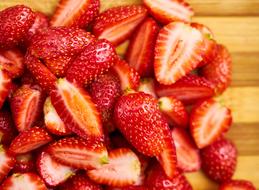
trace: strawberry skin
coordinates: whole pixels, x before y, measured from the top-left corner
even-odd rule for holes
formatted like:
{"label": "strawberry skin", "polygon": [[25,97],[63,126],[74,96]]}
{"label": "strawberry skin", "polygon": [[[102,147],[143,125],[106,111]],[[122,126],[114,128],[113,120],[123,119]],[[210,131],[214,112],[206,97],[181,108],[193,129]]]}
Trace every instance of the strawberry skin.
{"label": "strawberry skin", "polygon": [[134,31],[137,26],[145,19],[147,15],[147,11],[143,6],[139,5],[128,5],[130,6],[126,6],[114,7],[109,9],[99,15],[95,20],[93,28],[93,34],[99,38],[100,39],[106,39],[108,40],[116,46],[127,40]]}
{"label": "strawberry skin", "polygon": [[23,154],[17,155],[15,159],[16,159],[16,163],[13,169],[13,172],[16,173],[24,173],[36,171],[36,167],[34,157],[33,157],[34,155],[30,153],[25,153],[27,154]]}
{"label": "strawberry skin", "polygon": [[228,131],[232,123],[232,119],[231,110],[212,99],[208,99],[203,101],[199,103],[192,109],[190,117],[190,131],[194,140],[196,144],[200,149],[205,147],[217,140],[223,133]]}
{"label": "strawberry skin", "polygon": [[16,135],[16,130],[12,119],[11,114],[9,111],[5,110],[1,110],[0,113],[0,144],[9,145]]}
{"label": "strawberry skin", "polygon": [[107,187],[106,190],[148,190],[148,188],[144,186],[134,186],[120,187],[113,187],[109,186],[111,187]]}
{"label": "strawberry skin", "polygon": [[225,182],[221,184],[220,183],[219,190],[256,190],[256,188],[250,181],[244,180],[230,180]]}
{"label": "strawberry skin", "polygon": [[4,147],[0,144],[0,161],[1,159],[0,166],[0,183],[1,183],[3,179],[4,179],[14,166],[15,164],[15,158],[8,153]]}
{"label": "strawberry skin", "polygon": [[132,67],[143,77],[149,77],[153,76],[154,72],[154,53],[155,45],[158,33],[160,28],[156,22],[156,21],[151,18],[147,18],[141,25],[134,33],[130,41],[126,54],[126,60],[129,64]]}
{"label": "strawberry skin", "polygon": [[11,89],[12,83],[11,79],[7,73],[1,69],[0,70],[0,108],[2,108],[2,106],[8,96]]}
{"label": "strawberry skin", "polygon": [[98,15],[100,7],[100,1],[98,0],[79,0],[79,1],[75,3],[74,0],[60,0],[54,13],[52,16],[51,21],[51,26],[69,26],[82,28],[86,28],[89,23]]}
{"label": "strawberry skin", "polygon": [[230,141],[226,139],[221,139],[206,147],[201,150],[202,166],[203,171],[205,172],[208,177],[217,182],[222,182],[230,180],[234,173],[236,168],[237,156],[237,150],[234,144]]}
{"label": "strawberry skin", "polygon": [[4,10],[0,12],[0,49],[4,48],[5,49],[13,48],[22,42],[28,31],[34,22],[35,16],[31,9],[30,8],[23,5],[18,5],[16,6],[7,8]]}

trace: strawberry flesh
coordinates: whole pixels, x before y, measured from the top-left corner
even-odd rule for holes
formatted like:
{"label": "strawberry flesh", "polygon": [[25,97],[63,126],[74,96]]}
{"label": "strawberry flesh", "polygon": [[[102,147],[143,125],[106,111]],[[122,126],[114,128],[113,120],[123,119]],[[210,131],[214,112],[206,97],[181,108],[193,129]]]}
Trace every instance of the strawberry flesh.
{"label": "strawberry flesh", "polygon": [[11,113],[8,111],[3,109],[3,110],[0,111],[0,144],[9,145],[16,135],[17,132],[16,131],[12,118]]}
{"label": "strawberry flesh", "polygon": [[15,164],[15,158],[9,154],[5,148],[0,143],[0,161],[1,159],[0,166],[0,183],[1,183],[3,179],[4,179],[14,166]]}
{"label": "strawberry flesh", "polygon": [[154,98],[158,98],[157,97],[155,90],[155,83],[154,79],[150,78],[142,78],[140,81],[140,83],[138,89],[139,92],[144,92],[144,93],[152,95]]}
{"label": "strawberry flesh", "polygon": [[245,180],[230,180],[225,182],[224,182],[221,184],[220,185],[219,190],[256,190],[256,188],[252,182]]}
{"label": "strawberry flesh", "polygon": [[16,159],[16,163],[13,169],[13,172],[16,173],[23,173],[32,172],[36,171],[36,167],[35,160],[33,156],[35,156],[31,153],[25,153],[27,154],[23,154],[17,155],[15,159]]}
{"label": "strawberry flesh", "polygon": [[7,73],[1,69],[0,70],[0,107],[1,109],[5,101],[8,96],[11,89],[12,83],[11,79]]}

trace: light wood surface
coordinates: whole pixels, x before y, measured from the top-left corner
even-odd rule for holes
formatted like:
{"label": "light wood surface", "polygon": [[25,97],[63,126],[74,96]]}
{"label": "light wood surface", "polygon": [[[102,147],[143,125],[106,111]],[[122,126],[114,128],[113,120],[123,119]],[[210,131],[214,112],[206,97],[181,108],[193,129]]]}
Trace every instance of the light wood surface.
{"label": "light wood surface", "polygon": [[[234,178],[245,179],[251,180],[259,190],[259,0],[187,0],[193,7],[196,12],[197,17],[194,17],[194,21],[203,23],[209,26],[213,31],[219,43],[225,44],[229,49],[233,58],[233,80],[232,85],[219,99],[227,105],[232,108],[234,119],[233,129],[226,135],[236,143],[239,152],[238,165]],[[0,9],[17,4],[25,4],[30,6],[34,9],[44,12],[50,16],[56,6],[57,0],[0,0]],[[217,185],[206,178],[200,171],[196,173],[187,175],[191,182],[194,190],[217,190]],[[141,3],[141,0],[101,0],[102,11],[112,6],[123,5],[134,3]],[[124,43],[118,50],[119,54],[123,54],[128,43]]]}

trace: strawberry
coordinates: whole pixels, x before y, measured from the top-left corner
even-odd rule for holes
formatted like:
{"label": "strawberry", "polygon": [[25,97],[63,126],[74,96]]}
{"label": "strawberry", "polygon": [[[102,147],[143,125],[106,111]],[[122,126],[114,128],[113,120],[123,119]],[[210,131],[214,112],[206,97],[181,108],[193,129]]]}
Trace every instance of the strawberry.
{"label": "strawberry", "polygon": [[200,149],[205,147],[212,143],[220,137],[224,132],[228,131],[232,123],[232,119],[231,110],[212,99],[208,99],[199,103],[192,109],[190,117],[190,130],[196,144]]}
{"label": "strawberry", "polygon": [[27,68],[26,70],[25,68],[25,70],[21,78],[20,77],[21,84],[37,84],[37,82],[36,82],[34,77]]}
{"label": "strawberry", "polygon": [[8,150],[15,154],[21,154],[29,152],[38,148],[52,141],[52,137],[49,135],[45,129],[38,127],[34,127],[19,133],[19,134],[12,142]]}
{"label": "strawberry", "polygon": [[147,177],[146,184],[149,190],[192,190],[192,188],[190,184],[187,180],[184,175],[183,175],[178,171],[176,172],[174,177],[172,178],[168,178],[161,167],[157,164],[155,164],[151,169],[149,172]]}
{"label": "strawberry", "polygon": [[230,180],[225,182],[221,184],[220,185],[219,190],[256,190],[256,188],[250,181],[244,180]]}
{"label": "strawberry", "polygon": [[6,179],[3,183],[0,188],[2,190],[20,190],[22,187],[22,189],[31,190],[47,190],[47,188],[44,183],[38,175],[34,173],[26,173],[22,174],[18,173],[16,174],[14,174]]}
{"label": "strawberry", "polygon": [[0,70],[0,109],[1,109],[3,104],[8,96],[11,89],[12,82],[11,79],[7,73],[1,69]]}
{"label": "strawberry", "polygon": [[34,155],[30,153],[26,153],[26,154],[17,155],[15,159],[16,159],[16,163],[13,169],[13,172],[16,173],[24,173],[36,171],[36,169],[34,168],[36,168],[33,156]]}
{"label": "strawberry", "polygon": [[7,100],[10,104],[11,100],[11,99],[14,93],[19,87],[19,85],[12,81],[10,86],[9,91],[7,98]]}
{"label": "strawberry", "polygon": [[177,126],[185,128],[187,127],[189,118],[188,119],[188,114],[182,102],[172,96],[167,96],[169,97],[163,97],[158,100],[159,102],[159,107],[161,111],[166,117],[169,123],[174,126]]}
{"label": "strawberry", "polygon": [[226,139],[221,139],[217,141],[201,150],[202,166],[203,171],[205,172],[207,176],[211,178],[213,180],[218,182],[222,182],[230,180],[234,173],[236,168],[237,156],[237,150],[234,144],[230,141]]}
{"label": "strawberry", "polygon": [[108,161],[108,154],[106,149],[103,143],[99,141],[92,139],[83,139],[75,137],[67,137],[69,138],[64,138],[55,142],[48,147],[47,152],[57,161],[63,164],[76,168],[85,169],[89,169],[98,168],[107,163]]}
{"label": "strawberry", "polygon": [[134,186],[120,187],[113,187],[109,186],[111,187],[106,188],[106,190],[148,190],[148,188],[144,186]]}
{"label": "strawberry", "polygon": [[159,27],[155,20],[151,18],[147,18],[135,32],[130,41],[126,54],[126,60],[129,64],[132,67],[143,77],[149,77],[153,76],[154,70],[153,71],[154,65],[153,67],[154,61],[154,53],[155,45],[158,33],[160,28]]}
{"label": "strawberry", "polygon": [[135,182],[136,182],[140,174],[140,163],[138,157],[130,149],[124,148],[120,148],[122,149],[116,149],[110,152],[109,155],[109,163],[102,166],[102,167],[95,169],[87,171],[87,173],[90,179],[97,183],[102,184],[113,186],[117,186],[119,187],[124,186],[131,185]]}
{"label": "strawberry", "polygon": [[47,152],[43,151],[39,154],[39,155],[37,159],[37,170],[39,174],[44,181],[48,186],[56,186],[62,183],[68,179],[70,177],[75,174],[75,170],[72,168],[61,164],[52,159],[50,155]]}
{"label": "strawberry", "polygon": [[11,50],[0,50],[0,66],[12,79],[21,77],[24,71],[24,66],[23,59],[24,57],[22,53],[19,49],[13,49]]}
{"label": "strawberry", "polygon": [[[1,144],[0,145],[0,161],[1,159],[0,164],[0,183],[11,170],[14,166],[15,165],[15,161],[14,157],[11,156]],[[1,190],[1,186],[0,188]]]}
{"label": "strawberry", "polygon": [[98,0],[81,0],[76,3],[72,0],[60,0],[54,13],[52,16],[51,21],[51,26],[70,26],[82,28],[86,28],[87,25],[98,15],[100,7],[100,1]]}
{"label": "strawberry", "polygon": [[39,117],[41,113],[43,107],[43,103],[44,99],[41,89],[40,89],[36,86],[27,85],[23,85],[15,91],[11,99],[10,106],[11,104],[11,109],[13,117],[16,127],[19,131],[23,131],[30,128],[33,124]]}
{"label": "strawberry", "polygon": [[156,19],[162,23],[167,24],[171,22],[178,21],[186,22],[190,22],[191,20],[191,18],[194,14],[193,10],[189,4],[183,0],[167,0],[163,1],[159,0],[144,0],[144,3],[150,12]]}
{"label": "strawberry", "polygon": [[104,123],[108,123],[112,118],[113,111],[114,109],[115,103],[120,95],[122,94],[120,83],[120,81],[117,76],[110,73],[107,74],[103,75],[102,75],[95,81],[90,85],[90,93],[93,101],[96,105],[102,116],[102,122]]}
{"label": "strawberry", "polygon": [[189,135],[186,131],[180,128],[173,128],[172,132],[172,136],[174,140],[176,148],[177,160],[177,164],[179,169],[184,172],[190,172],[197,171],[200,169],[201,165],[201,160],[200,156],[199,151],[195,144]]}
{"label": "strawberry", "polygon": [[129,6],[124,6],[114,7],[107,10],[99,15],[95,20],[93,28],[93,34],[99,38],[100,39],[106,39],[108,40],[116,46],[127,40],[134,31],[137,26],[145,19],[147,15],[147,11],[143,6],[139,5],[127,5]]}
{"label": "strawberry", "polygon": [[212,62],[211,62],[205,66],[201,69],[201,75],[205,77],[208,80],[212,82],[215,86],[215,90],[216,94],[220,94],[224,92],[231,82],[232,68],[232,63],[231,56],[227,48],[222,45],[218,45],[216,54]]}
{"label": "strawberry", "polygon": [[44,105],[44,121],[45,125],[48,130],[49,131],[53,134],[58,135],[67,135],[71,134],[71,133],[65,125],[63,121],[60,118],[56,111],[51,102],[50,97],[48,97],[45,102]]}
{"label": "strawberry", "polygon": [[28,31],[34,22],[35,16],[31,9],[30,8],[23,5],[18,5],[16,6],[7,8],[4,10],[0,12],[0,49],[4,48],[5,49],[13,48],[22,42]]}
{"label": "strawberry", "polygon": [[105,40],[99,40],[97,41],[91,42],[83,51],[79,56],[72,61],[71,65],[67,71],[66,77],[69,81],[74,82],[80,85],[87,85],[94,80],[99,76],[105,72],[107,72],[110,67],[114,64],[116,56],[115,50],[110,42],[109,42]]}
{"label": "strawberry", "polygon": [[139,92],[126,95],[120,97],[116,104],[115,108],[114,117],[116,124],[119,129],[128,141],[141,153],[148,156],[156,156],[161,163],[166,172],[169,177],[172,177],[174,173],[174,169],[176,165],[176,160],[175,149],[173,141],[168,124],[159,109],[158,105],[158,101],[150,95],[146,94],[142,92]]}
{"label": "strawberry", "polygon": [[139,93],[140,92],[144,92],[144,93],[152,95],[154,98],[158,98],[157,97],[155,90],[155,84],[154,79],[150,78],[144,78],[140,80],[140,84],[138,88]]}
{"label": "strawberry", "polygon": [[170,96],[172,96],[181,101],[185,104],[191,104],[195,103],[200,100],[206,99],[211,97],[214,96],[214,87],[212,83],[204,78],[194,75],[189,74],[191,75],[187,75],[175,83],[176,84],[168,85],[156,84],[155,88],[156,92],[159,97]]}
{"label": "strawberry", "polygon": [[16,135],[16,132],[14,124],[12,120],[12,118],[10,112],[6,110],[1,110],[0,113],[0,144],[9,145]]}
{"label": "strawberry", "polygon": [[202,60],[203,50],[203,38],[201,32],[187,24],[179,22],[174,22],[167,25],[160,30],[157,40],[155,50],[155,54],[154,69],[156,78],[158,82],[162,84],[169,85],[174,83],[197,67]]}

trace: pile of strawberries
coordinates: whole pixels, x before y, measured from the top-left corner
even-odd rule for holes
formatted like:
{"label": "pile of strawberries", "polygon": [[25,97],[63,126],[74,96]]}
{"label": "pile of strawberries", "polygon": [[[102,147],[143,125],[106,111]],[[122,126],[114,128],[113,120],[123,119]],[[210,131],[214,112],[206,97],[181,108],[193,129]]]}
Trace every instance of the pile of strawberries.
{"label": "pile of strawberries", "polygon": [[[43,13],[35,12],[25,6],[19,5],[0,11],[0,176],[0,190],[44,190],[49,189],[72,190],[99,190],[104,189],[115,190],[192,190],[191,186],[183,174],[187,172],[193,172],[202,169],[208,177],[220,184],[219,190],[256,190],[250,181],[231,179],[236,168],[237,152],[235,145],[224,137],[232,123],[231,110],[212,98],[225,91],[231,81],[231,58],[227,49],[222,45],[217,44],[210,29],[202,24],[191,23],[193,11],[189,4],[181,0],[144,0],[143,5],[133,5],[111,8],[99,14],[100,0],[61,0],[50,20]],[[114,48],[127,40],[131,41],[124,58],[118,56]]]}

